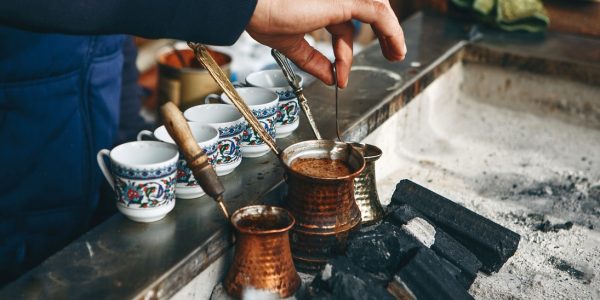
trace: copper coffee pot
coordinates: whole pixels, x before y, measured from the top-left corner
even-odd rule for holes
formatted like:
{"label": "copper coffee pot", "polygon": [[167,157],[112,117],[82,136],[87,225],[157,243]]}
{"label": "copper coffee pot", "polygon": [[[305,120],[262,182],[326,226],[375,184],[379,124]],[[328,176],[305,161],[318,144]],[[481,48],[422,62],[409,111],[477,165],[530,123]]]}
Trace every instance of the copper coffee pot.
{"label": "copper coffee pot", "polygon": [[[288,193],[286,201],[287,207],[296,219],[296,226],[291,230],[292,252],[297,268],[309,273],[318,272],[328,259],[344,251],[348,234],[359,226],[361,222],[361,214],[354,198],[354,180],[363,170],[365,166],[365,161],[361,153],[350,145],[346,143],[329,140],[312,140],[294,144],[285,149],[282,153],[281,158],[287,173]],[[352,173],[348,175],[326,178],[307,176],[291,168],[292,163],[299,158],[324,158],[345,161]]]}
{"label": "copper coffee pot", "polygon": [[261,205],[245,206],[237,211],[231,216],[231,221],[237,232],[237,237],[234,260],[225,278],[224,285],[228,294],[240,299],[244,287],[253,287],[278,293],[281,298],[286,298],[292,295],[302,284],[294,266],[291,253],[288,233],[295,223],[293,216],[286,210],[278,207]]}
{"label": "copper coffee pot", "polygon": [[[354,178],[365,168],[365,161],[361,153],[346,143],[329,140],[314,140],[301,142],[290,146],[282,151],[278,149],[275,142],[261,125],[241,98],[227,77],[208,53],[204,46],[196,43],[187,43],[195,52],[197,58],[219,84],[233,104],[248,121],[249,125],[279,158],[282,162],[286,170],[288,186],[287,206],[296,220],[296,225],[290,231],[292,253],[298,267],[308,272],[317,271],[325,264],[326,260],[345,248],[347,234],[361,223],[360,211],[354,200]],[[351,169],[351,175],[332,178],[320,178],[307,176],[297,172],[290,167],[297,158],[325,158],[343,160]]]}

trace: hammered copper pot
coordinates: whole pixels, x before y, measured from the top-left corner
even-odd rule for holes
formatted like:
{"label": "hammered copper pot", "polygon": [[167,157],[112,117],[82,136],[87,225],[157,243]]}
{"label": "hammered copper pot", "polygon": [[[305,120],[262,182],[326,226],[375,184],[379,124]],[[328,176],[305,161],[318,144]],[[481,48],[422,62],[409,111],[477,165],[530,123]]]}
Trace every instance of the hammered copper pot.
{"label": "hammered copper pot", "polygon": [[225,288],[228,294],[239,299],[244,289],[249,287],[278,293],[281,298],[285,298],[294,294],[301,285],[301,281],[293,263],[288,233],[295,223],[294,217],[285,209],[278,207],[263,205],[245,206],[237,211],[231,216],[231,221],[237,232],[234,259],[224,282]]}
{"label": "hammered copper pot", "polygon": [[[329,140],[312,140],[294,144],[285,149],[281,154],[281,159],[287,172],[288,192],[286,206],[296,219],[296,224],[290,232],[292,252],[296,265],[300,270],[311,273],[318,272],[328,259],[345,250],[347,237],[349,233],[360,225],[361,219],[360,211],[354,199],[354,178],[360,174],[365,166],[365,160],[359,152],[348,144]],[[325,158],[342,160],[346,162],[352,171],[350,175],[331,178],[324,178],[307,176],[297,172],[291,168],[293,161],[299,158]]]}
{"label": "hammered copper pot", "polygon": [[382,219],[384,214],[384,210],[382,206],[379,198],[376,184],[375,167],[375,163],[382,155],[381,149],[373,145],[360,143],[352,143],[350,144],[363,154],[366,163],[365,168],[358,177],[354,178],[354,196],[357,204],[361,212],[362,224],[365,225],[370,225],[375,223]]}

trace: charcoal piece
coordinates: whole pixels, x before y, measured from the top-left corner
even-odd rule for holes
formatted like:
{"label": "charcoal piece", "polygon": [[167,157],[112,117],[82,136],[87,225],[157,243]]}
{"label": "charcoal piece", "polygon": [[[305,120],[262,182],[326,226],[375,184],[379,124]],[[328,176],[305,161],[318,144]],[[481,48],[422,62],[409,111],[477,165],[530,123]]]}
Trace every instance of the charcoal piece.
{"label": "charcoal piece", "polygon": [[409,222],[415,218],[422,218],[435,227],[435,242],[430,248],[439,256],[459,268],[460,272],[456,274],[458,280],[465,285],[465,288],[469,288],[474,281],[477,275],[477,271],[481,268],[482,264],[477,257],[460,243],[453,238],[444,231],[429,220],[422,214],[407,204],[403,204],[395,207],[388,213],[385,220],[399,227]]}
{"label": "charcoal piece", "polygon": [[444,268],[439,266],[444,264],[436,255],[433,251],[427,248],[415,248],[409,256],[402,263],[402,265],[394,280],[397,281],[401,280],[404,284],[416,298],[420,300],[433,299],[474,299],[468,293],[466,289]]}
{"label": "charcoal piece", "polygon": [[476,274],[474,277],[468,276],[466,276],[460,268],[451,262],[444,258],[443,258],[436,253],[442,264],[440,266],[446,270],[457,282],[461,284],[462,287],[468,290],[474,281]]}
{"label": "charcoal piece", "polygon": [[317,275],[311,284],[309,291],[310,295],[322,297],[326,300],[329,293],[333,299],[361,299],[376,300],[380,299],[385,300],[394,300],[394,298],[385,288],[385,284],[380,281],[354,264],[347,258],[343,256],[339,256],[328,261],[322,272]]}
{"label": "charcoal piece", "polygon": [[380,279],[384,281],[389,281],[397,270],[400,260],[404,256],[413,248],[421,246],[419,242],[414,238],[393,225],[388,223],[381,223],[383,224],[356,232],[349,239],[346,255],[352,262],[366,271],[373,273]]}
{"label": "charcoal piece", "polygon": [[482,265],[481,270],[487,273],[497,272],[502,266],[517,250],[520,239],[520,235],[460,205],[413,182],[405,179],[398,184],[392,198],[391,209],[406,203],[421,213],[429,220],[463,245],[481,261]]}
{"label": "charcoal piece", "polygon": [[312,300],[335,300],[335,298],[330,293],[322,290],[317,293],[313,295],[311,295],[309,299]]}

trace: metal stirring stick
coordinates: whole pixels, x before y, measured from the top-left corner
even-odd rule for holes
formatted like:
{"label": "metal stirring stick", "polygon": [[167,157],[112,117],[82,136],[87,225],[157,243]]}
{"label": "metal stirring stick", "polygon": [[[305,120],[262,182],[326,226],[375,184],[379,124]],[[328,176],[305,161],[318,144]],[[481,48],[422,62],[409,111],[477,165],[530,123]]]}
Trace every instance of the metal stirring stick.
{"label": "metal stirring stick", "polygon": [[295,73],[288,60],[284,55],[275,49],[272,49],[271,53],[275,60],[282,70],[286,79],[296,95],[299,101],[299,103],[307,118],[314,134],[317,139],[322,139],[321,135],[317,127],[316,123],[308,105],[308,102],[306,98],[303,93],[303,89],[300,85],[300,77]]}
{"label": "metal stirring stick", "polygon": [[338,83],[336,66],[335,61],[332,65],[334,79],[335,89],[335,113],[336,129],[336,133],[337,137],[340,142],[344,142],[341,137],[339,128],[339,124],[338,119],[339,119],[338,114],[338,93],[339,87]]}

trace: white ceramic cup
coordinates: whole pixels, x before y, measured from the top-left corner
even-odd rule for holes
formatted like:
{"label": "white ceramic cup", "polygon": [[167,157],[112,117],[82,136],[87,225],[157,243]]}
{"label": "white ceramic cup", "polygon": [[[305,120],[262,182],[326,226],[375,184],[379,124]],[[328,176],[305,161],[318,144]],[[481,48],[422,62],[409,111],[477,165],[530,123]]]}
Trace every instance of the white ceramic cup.
{"label": "white ceramic cup", "polygon": [[242,116],[235,107],[225,104],[205,104],[189,108],[184,113],[185,118],[189,121],[212,126],[219,131],[218,152],[215,166],[215,170],[218,176],[223,176],[233,172],[236,167],[240,165],[242,159],[241,152],[241,143],[242,135],[247,126],[246,122]]}
{"label": "white ceramic cup", "polygon": [[[298,101],[294,92],[290,86],[281,70],[264,70],[249,74],[245,79],[247,85],[257,87],[266,88],[276,93],[279,97],[279,108],[276,123],[276,134],[277,138],[281,138],[289,136],[292,132],[298,128],[300,117],[300,109]],[[296,76],[300,76],[300,85],[302,86],[303,78],[299,75]]]}
{"label": "white ceramic cup", "polygon": [[[249,107],[254,115],[269,134],[274,141],[276,138],[276,122],[278,107],[278,95],[274,92],[267,89],[254,87],[241,87],[235,89],[243,100]],[[249,125],[242,135],[241,149],[243,157],[259,157],[268,153],[270,149],[258,135],[254,131]],[[205,101],[208,102],[212,99],[219,99],[228,104],[233,105],[231,101],[224,92],[220,96],[213,94],[207,96]]]}
{"label": "white ceramic cup", "polygon": [[[184,156],[181,153],[177,164],[176,191],[177,198],[186,199],[198,198],[205,194],[203,190],[196,181],[192,172],[187,166]],[[188,122],[192,134],[199,146],[206,154],[210,163],[215,166],[217,157],[218,137],[218,131],[211,126],[192,122]],[[175,145],[175,141],[170,136],[164,125],[159,127],[152,132],[147,130],[140,131],[136,137],[139,142],[145,136],[156,139],[163,142]]]}
{"label": "white ceramic cup", "polygon": [[[98,152],[97,159],[100,169],[117,195],[117,209],[130,219],[139,222],[153,222],[163,218],[175,207],[175,190],[177,163],[179,156],[176,146],[158,141],[136,141],[119,145],[111,150],[103,149]],[[110,170],[104,160],[104,156],[110,157]]]}

